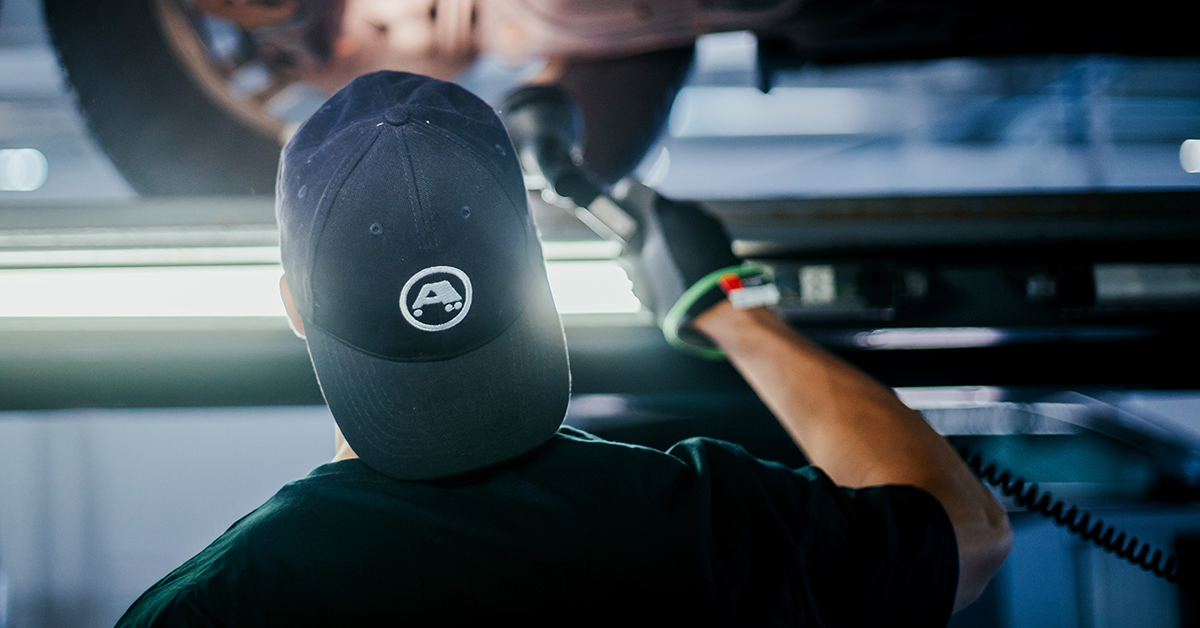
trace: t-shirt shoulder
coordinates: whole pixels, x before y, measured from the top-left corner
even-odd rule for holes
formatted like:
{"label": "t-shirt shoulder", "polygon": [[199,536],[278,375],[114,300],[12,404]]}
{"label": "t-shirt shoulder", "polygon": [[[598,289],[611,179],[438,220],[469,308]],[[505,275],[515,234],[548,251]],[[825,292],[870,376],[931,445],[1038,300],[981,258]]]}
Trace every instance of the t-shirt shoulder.
{"label": "t-shirt shoulder", "polygon": [[[562,567],[563,551],[587,558],[582,583],[623,583],[636,576],[659,582],[655,599],[664,597],[665,559],[688,567],[689,591],[702,591],[691,605],[733,623],[768,624],[802,617],[810,625],[940,625],[948,619],[957,581],[957,551],[949,521],[938,502],[918,488],[895,486],[854,490],[838,487],[817,467],[795,469],[756,458],[737,445],[703,438],[684,440],[665,452],[606,440],[566,426],[544,446],[523,457],[467,477],[438,482],[400,482],[378,474],[357,459],[328,463],[282,488],[272,499],[239,521],[211,545],[150,589],[132,606],[118,626],[165,626],[177,612],[198,626],[215,617],[252,613],[254,604],[271,604],[275,613],[310,607],[316,591],[340,591],[339,600],[387,583],[362,576],[384,570],[363,568],[381,552],[377,538],[410,539],[416,545],[393,544],[388,565],[424,560],[478,546],[477,559],[496,548],[484,527],[501,522],[500,530],[524,530],[522,578],[531,581],[547,576],[536,564]],[[303,580],[306,565],[316,565],[318,550],[324,553],[319,582]],[[487,564],[494,574],[512,568],[511,562]],[[427,569],[415,586],[435,582]],[[347,566],[334,555],[356,557]],[[541,564],[528,551],[537,549]],[[353,535],[330,531],[354,529]],[[325,541],[340,538],[336,548]]]}
{"label": "t-shirt shoulder", "polygon": [[[925,491],[912,486],[893,485],[854,489],[838,486],[817,466],[794,468],[756,458],[738,445],[696,437],[678,443],[667,452],[696,470],[700,492],[706,492],[710,499],[715,572],[731,589],[745,591],[747,598],[740,606],[753,624],[791,616],[809,616],[813,625],[943,625],[949,620],[958,581],[957,543],[948,517],[940,503]],[[769,607],[787,613],[774,618],[756,615]],[[772,576],[781,584],[766,586]]]}

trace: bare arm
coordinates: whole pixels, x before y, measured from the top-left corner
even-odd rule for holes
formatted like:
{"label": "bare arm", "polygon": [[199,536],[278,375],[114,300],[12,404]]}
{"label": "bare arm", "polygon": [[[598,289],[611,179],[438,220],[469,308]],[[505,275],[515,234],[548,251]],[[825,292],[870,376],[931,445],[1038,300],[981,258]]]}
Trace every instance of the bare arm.
{"label": "bare arm", "polygon": [[925,490],[939,500],[949,516],[957,538],[960,565],[955,612],[975,600],[1007,556],[1012,537],[1006,513],[987,490],[976,480],[947,442],[930,427],[919,414],[902,404],[895,394],[860,371],[803,338],[769,309],[736,310],[725,301],[695,319],[693,325],[715,341],[780,421],[813,464],[820,467],[838,484],[855,488],[887,484],[909,484]]}

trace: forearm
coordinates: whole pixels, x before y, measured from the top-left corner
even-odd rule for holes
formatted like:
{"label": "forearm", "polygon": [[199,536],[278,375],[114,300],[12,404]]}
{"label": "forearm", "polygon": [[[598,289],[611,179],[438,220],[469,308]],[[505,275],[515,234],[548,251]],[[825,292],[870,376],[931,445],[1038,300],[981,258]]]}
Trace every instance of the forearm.
{"label": "forearm", "polygon": [[842,486],[859,487],[891,483],[919,484],[926,475],[936,474],[938,465],[929,465],[953,450],[915,412],[903,405],[893,393],[861,372],[805,339],[767,309],[737,310],[723,303],[696,319],[694,325],[718,343],[811,460]]}
{"label": "forearm", "polygon": [[724,302],[695,319],[694,325],[717,343],[784,426],[812,463],[823,469],[835,482],[852,488],[885,484],[909,484],[926,490],[942,503],[956,532],[960,556],[960,583],[956,609],[973,601],[1006,556],[1011,537],[1005,512],[974,477],[946,441],[930,428],[919,414],[903,405],[892,392],[853,367],[803,338],[771,311],[763,309],[737,310]]}

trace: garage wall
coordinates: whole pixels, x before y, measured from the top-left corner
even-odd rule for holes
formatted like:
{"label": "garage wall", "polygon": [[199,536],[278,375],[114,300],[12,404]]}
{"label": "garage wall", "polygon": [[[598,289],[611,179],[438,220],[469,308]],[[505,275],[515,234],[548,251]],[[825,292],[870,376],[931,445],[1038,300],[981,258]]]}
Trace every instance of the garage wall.
{"label": "garage wall", "polygon": [[0,413],[0,564],[8,579],[9,628],[111,626],[142,591],[211,542],[233,522],[263,502],[284,483],[304,475],[333,456],[333,420],[325,407],[155,410],[82,410]]}

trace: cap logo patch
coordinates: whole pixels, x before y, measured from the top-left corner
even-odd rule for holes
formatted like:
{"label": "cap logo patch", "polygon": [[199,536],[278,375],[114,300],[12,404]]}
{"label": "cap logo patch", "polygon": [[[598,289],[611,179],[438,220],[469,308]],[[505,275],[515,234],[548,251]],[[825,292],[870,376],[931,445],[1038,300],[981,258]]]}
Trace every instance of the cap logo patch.
{"label": "cap logo patch", "polygon": [[425,331],[441,331],[457,325],[468,314],[472,301],[472,287],[468,276],[461,270],[448,266],[434,266],[419,271],[406,282],[400,294],[399,305],[405,320],[418,329]]}

